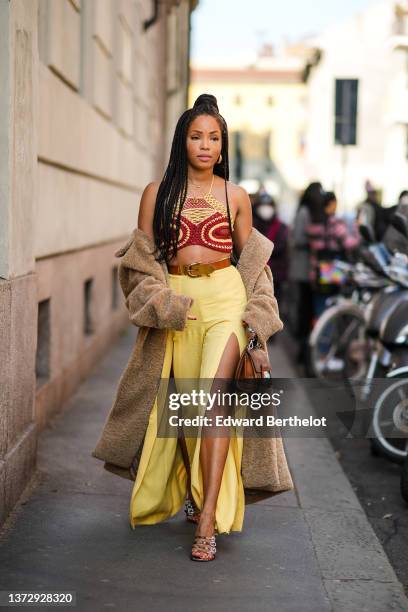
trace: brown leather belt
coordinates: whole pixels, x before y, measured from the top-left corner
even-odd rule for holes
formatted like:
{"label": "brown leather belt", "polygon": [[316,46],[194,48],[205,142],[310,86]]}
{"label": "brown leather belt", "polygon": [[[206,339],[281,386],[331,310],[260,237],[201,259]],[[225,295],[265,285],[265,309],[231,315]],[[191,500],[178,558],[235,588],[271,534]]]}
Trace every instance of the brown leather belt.
{"label": "brown leather belt", "polygon": [[190,264],[180,265],[168,265],[168,270],[170,274],[183,274],[187,275],[191,277],[196,277],[205,275],[209,276],[214,270],[224,268],[231,265],[231,258],[224,258],[224,259],[211,262],[194,262]]}

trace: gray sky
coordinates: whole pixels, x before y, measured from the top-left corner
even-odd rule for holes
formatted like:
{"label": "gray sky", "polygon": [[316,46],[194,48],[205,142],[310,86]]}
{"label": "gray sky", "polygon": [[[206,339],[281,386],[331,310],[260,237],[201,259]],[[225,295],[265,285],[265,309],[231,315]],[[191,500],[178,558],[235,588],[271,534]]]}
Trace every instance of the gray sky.
{"label": "gray sky", "polygon": [[220,61],[231,62],[244,61],[252,56],[261,42],[281,43],[286,37],[292,42],[304,36],[318,34],[322,29],[348,17],[379,0],[228,0],[200,0],[199,5],[192,14],[192,61],[201,63]]}

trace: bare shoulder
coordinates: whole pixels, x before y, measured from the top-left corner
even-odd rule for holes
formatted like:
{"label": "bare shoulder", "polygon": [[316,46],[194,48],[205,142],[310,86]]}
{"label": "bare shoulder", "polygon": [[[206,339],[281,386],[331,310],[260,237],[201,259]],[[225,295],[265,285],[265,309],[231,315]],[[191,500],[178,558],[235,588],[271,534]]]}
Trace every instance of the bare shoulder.
{"label": "bare shoulder", "polygon": [[249,195],[245,188],[232,182],[227,181],[227,187],[228,193],[233,201],[236,203],[237,210],[244,208],[251,208],[251,204]]}
{"label": "bare shoulder", "polygon": [[149,201],[154,200],[155,202],[160,184],[160,181],[152,181],[146,185],[142,193],[142,200],[144,197],[144,199]]}
{"label": "bare shoulder", "polygon": [[241,199],[247,197],[249,197],[246,190],[242,187],[241,186],[230,181],[227,181],[227,190],[229,195],[234,198]]}
{"label": "bare shoulder", "polygon": [[138,219],[138,228],[150,235],[152,235],[152,225],[156,201],[158,191],[160,183],[159,181],[154,181],[147,184],[142,193],[140,201]]}
{"label": "bare shoulder", "polygon": [[140,208],[153,208],[154,209],[158,191],[160,185],[160,181],[154,181],[147,184],[142,193],[140,204]]}

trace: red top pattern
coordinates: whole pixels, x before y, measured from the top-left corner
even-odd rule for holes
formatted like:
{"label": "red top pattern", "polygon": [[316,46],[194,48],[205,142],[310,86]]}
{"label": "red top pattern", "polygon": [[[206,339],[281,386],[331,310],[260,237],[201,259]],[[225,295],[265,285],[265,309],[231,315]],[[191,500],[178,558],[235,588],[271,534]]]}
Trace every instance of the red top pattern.
{"label": "red top pattern", "polygon": [[[193,197],[186,198],[181,214],[181,222],[178,249],[193,245],[201,245],[216,251],[227,252],[231,252],[233,247],[232,239],[229,227],[228,216],[226,212],[226,205],[216,200],[210,193],[205,196],[197,198]],[[231,219],[232,229],[234,226],[233,219]],[[173,223],[175,229],[175,215]]]}

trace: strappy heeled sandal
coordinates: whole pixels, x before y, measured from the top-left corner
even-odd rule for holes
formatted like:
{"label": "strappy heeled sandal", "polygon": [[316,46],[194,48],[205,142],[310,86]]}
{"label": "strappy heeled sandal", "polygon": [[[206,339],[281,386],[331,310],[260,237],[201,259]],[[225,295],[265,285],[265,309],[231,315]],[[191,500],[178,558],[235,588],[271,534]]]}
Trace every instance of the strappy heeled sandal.
{"label": "strappy heeled sandal", "polygon": [[204,536],[196,535],[194,541],[192,548],[191,555],[191,559],[195,561],[201,561],[206,562],[214,560],[216,555],[216,535],[208,536]]}
{"label": "strappy heeled sandal", "polygon": [[184,510],[186,517],[189,522],[198,523],[200,518],[200,512],[198,508],[194,505],[191,499],[186,499],[185,503]]}

